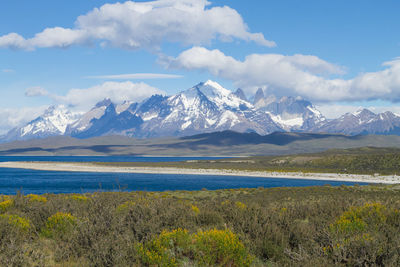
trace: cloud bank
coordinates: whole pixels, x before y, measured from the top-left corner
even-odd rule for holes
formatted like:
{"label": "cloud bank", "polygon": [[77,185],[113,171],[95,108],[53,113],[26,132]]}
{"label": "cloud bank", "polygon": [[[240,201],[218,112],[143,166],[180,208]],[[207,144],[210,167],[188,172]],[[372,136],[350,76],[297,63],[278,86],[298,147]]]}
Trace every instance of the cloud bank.
{"label": "cloud bank", "polygon": [[0,135],[7,133],[11,129],[20,126],[29,122],[41,115],[49,106],[41,106],[39,107],[34,107],[12,108],[0,108]]}
{"label": "cloud bank", "polygon": [[251,33],[238,12],[228,6],[207,8],[210,2],[203,0],[157,0],[148,2],[141,2],[127,1],[123,3],[107,4],[93,10],[84,15],[78,17],[73,28],[64,28],[60,27],[48,28],[36,34],[31,38],[25,38],[17,33],[10,33],[0,37],[0,48],[31,50],[51,47],[64,48],[74,45],[90,44],[99,40],[103,46],[109,45],[126,49],[145,49],[158,50],[163,42],[181,43],[187,45],[201,45],[208,44],[213,40],[231,41],[235,39],[254,42],[260,45],[270,47],[275,46],[274,42],[265,39],[262,33]]}
{"label": "cloud bank", "polygon": [[72,107],[79,111],[86,111],[92,107],[98,102],[106,98],[110,99],[115,103],[121,103],[125,100],[140,101],[155,94],[166,94],[162,91],[144,83],[133,83],[129,81],[123,82],[115,82],[109,81],[92,87],[83,89],[72,89],[68,91],[66,95],[61,95],[49,94],[48,96],[58,103],[64,104]]}
{"label": "cloud bank", "polygon": [[396,102],[400,101],[400,57],[383,64],[384,70],[373,72],[362,73],[351,79],[331,79],[327,76],[335,74],[343,74],[343,68],[325,61],[315,56],[303,55],[288,56],[276,54],[255,54],[249,55],[242,61],[226,55],[218,49],[210,50],[203,47],[194,47],[183,52],[176,57],[163,57],[158,61],[168,69],[177,69],[206,71],[213,75],[233,81],[236,86],[243,88],[249,92],[253,92],[260,87],[267,88],[268,92],[280,95],[299,95],[311,100],[323,102],[340,101],[351,101],[379,99]]}

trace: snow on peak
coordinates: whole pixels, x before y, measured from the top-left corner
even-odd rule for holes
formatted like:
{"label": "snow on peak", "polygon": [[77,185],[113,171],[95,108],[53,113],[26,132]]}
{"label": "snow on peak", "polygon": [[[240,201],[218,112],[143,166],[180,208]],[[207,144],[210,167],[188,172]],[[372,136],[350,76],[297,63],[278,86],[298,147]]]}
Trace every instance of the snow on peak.
{"label": "snow on peak", "polygon": [[79,113],[73,113],[68,110],[64,105],[59,105],[57,106],[50,106],[41,116],[27,124],[27,125],[21,128],[21,136],[32,135],[40,133],[64,134],[68,125],[76,121],[80,115]]}
{"label": "snow on peak", "polygon": [[209,80],[204,83],[200,83],[197,87],[199,91],[204,94],[207,98],[216,104],[220,107],[227,106],[234,108],[239,108],[240,105],[244,105],[250,108],[251,104],[250,103],[242,99],[238,96],[234,94],[231,90],[226,89],[216,82]]}
{"label": "snow on peak", "polygon": [[210,86],[222,91],[226,90],[230,91],[227,89],[226,89],[218,83],[214,81],[210,80],[206,80],[208,81],[204,82],[204,86]]}
{"label": "snow on peak", "polygon": [[205,95],[209,98],[213,99],[216,97],[222,97],[230,95],[233,92],[223,87],[219,84],[216,82],[209,80],[204,83],[199,84],[198,89]]}
{"label": "snow on peak", "polygon": [[293,114],[289,115],[289,114],[276,115],[269,112],[268,113],[273,121],[278,124],[282,126],[285,129],[289,129],[292,127],[300,127],[304,124],[304,120],[301,114]]}
{"label": "snow on peak", "polygon": [[119,114],[127,110],[133,103],[132,101],[127,101],[127,100],[123,102],[123,103],[116,106],[116,110],[117,114]]}
{"label": "snow on peak", "polygon": [[369,110],[365,108],[359,108],[358,110],[352,113],[351,114],[357,117],[361,115],[361,116],[364,115],[376,115],[376,114]]}

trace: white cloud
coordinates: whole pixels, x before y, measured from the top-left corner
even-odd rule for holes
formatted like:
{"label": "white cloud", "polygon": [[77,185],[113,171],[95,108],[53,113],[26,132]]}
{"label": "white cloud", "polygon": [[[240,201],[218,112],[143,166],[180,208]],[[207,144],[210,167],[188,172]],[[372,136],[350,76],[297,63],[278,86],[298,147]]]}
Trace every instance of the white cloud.
{"label": "white cloud", "polygon": [[0,108],[0,134],[4,134],[13,128],[24,124],[34,119],[43,113],[47,106],[41,106],[39,107],[35,107],[13,108]]}
{"label": "white cloud", "polygon": [[120,103],[126,100],[136,101],[140,101],[155,94],[164,94],[164,92],[156,88],[143,83],[133,83],[129,81],[123,82],[111,82],[110,81],[85,89],[72,89],[68,91],[66,95],[61,96],[59,95],[48,95],[54,100],[59,103],[65,104],[71,106],[80,111],[86,111],[92,107],[98,102],[106,98],[110,98],[115,103]]}
{"label": "white cloud", "polygon": [[30,97],[45,96],[49,94],[48,91],[43,88],[39,86],[34,86],[36,87],[31,87],[26,89],[25,92],[25,96]]}
{"label": "white cloud", "polygon": [[63,48],[78,44],[84,44],[99,41],[104,45],[108,45],[130,49],[158,49],[163,42],[182,43],[188,45],[195,45],[208,44],[213,40],[231,41],[233,39],[237,39],[256,42],[258,44],[270,47],[275,46],[274,42],[265,39],[262,33],[250,33],[239,12],[227,6],[206,8],[210,3],[205,0],[158,0],[147,2],[141,2],[127,1],[123,3],[106,4],[87,13],[77,18],[74,28],[63,28],[59,27],[47,28],[33,37],[27,39],[16,33],[0,36],[0,48],[22,49],[29,50],[46,47],[54,47]]}
{"label": "white cloud", "polygon": [[172,79],[181,78],[184,76],[180,75],[169,74],[151,73],[136,73],[132,74],[128,74],[110,75],[90,76],[89,76],[85,78],[96,79],[105,79],[120,80],[141,79]]}
{"label": "white cloud", "polygon": [[382,71],[362,73],[351,79],[330,79],[325,76],[329,74],[342,74],[344,69],[314,56],[302,55],[287,56],[276,54],[253,54],[246,57],[244,61],[237,60],[233,57],[227,56],[219,50],[211,50],[201,47],[194,47],[183,52],[175,58],[160,58],[160,63],[170,69],[202,70],[207,71],[213,75],[233,81],[235,85],[245,89],[249,92],[253,92],[259,87],[267,87],[269,92],[279,95],[299,95],[314,101],[350,101],[379,99],[391,101],[400,101],[400,57],[384,63]]}

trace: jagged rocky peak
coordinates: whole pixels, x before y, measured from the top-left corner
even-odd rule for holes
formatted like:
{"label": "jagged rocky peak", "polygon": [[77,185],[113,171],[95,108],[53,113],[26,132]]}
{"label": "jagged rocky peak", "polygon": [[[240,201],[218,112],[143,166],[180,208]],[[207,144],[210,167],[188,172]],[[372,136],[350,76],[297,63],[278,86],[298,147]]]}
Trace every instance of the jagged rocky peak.
{"label": "jagged rocky peak", "polygon": [[112,103],[111,99],[108,99],[108,98],[98,102],[94,107],[80,117],[79,119],[72,123],[67,126],[66,133],[68,135],[74,135],[78,132],[80,132],[84,131],[88,129],[92,126],[92,121],[100,118],[106,113],[107,109],[107,108],[111,107],[115,110],[114,104]]}
{"label": "jagged rocky peak", "polygon": [[234,96],[235,95],[241,99],[245,101],[249,101],[248,100],[244,92],[241,88],[239,88],[234,92]]}
{"label": "jagged rocky peak", "polygon": [[125,111],[130,109],[134,109],[136,107],[135,104],[137,105],[138,104],[133,102],[133,101],[126,100],[120,104],[116,105],[116,107],[115,108],[117,113],[119,114]]}
{"label": "jagged rocky peak", "polygon": [[262,88],[260,88],[256,91],[256,95],[255,93],[253,104],[255,105],[259,102],[263,100],[264,100],[265,97],[264,92]]}
{"label": "jagged rocky peak", "polygon": [[382,119],[386,118],[389,119],[399,118],[400,116],[390,111],[386,111],[386,112],[379,114]]}
{"label": "jagged rocky peak", "polygon": [[352,113],[353,116],[360,117],[371,117],[376,116],[376,114],[368,109],[364,108],[362,108]]}
{"label": "jagged rocky peak", "polygon": [[96,104],[95,107],[96,108],[106,106],[110,106],[108,105],[112,104],[112,102],[110,98],[106,98]]}
{"label": "jagged rocky peak", "polygon": [[268,95],[265,93],[263,89],[259,88],[256,93],[254,97],[254,102],[253,100],[254,105],[257,109],[264,108],[271,104],[272,103],[277,102],[277,100],[276,96],[272,94]]}

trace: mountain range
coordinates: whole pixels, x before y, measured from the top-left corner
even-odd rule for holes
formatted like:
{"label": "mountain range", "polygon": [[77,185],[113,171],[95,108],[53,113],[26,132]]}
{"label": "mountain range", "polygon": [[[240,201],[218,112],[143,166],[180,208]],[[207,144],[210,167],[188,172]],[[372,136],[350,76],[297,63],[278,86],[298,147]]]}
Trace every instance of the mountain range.
{"label": "mountain range", "polygon": [[347,113],[339,118],[331,120],[326,119],[312,103],[300,97],[283,97],[278,99],[274,96],[266,95],[262,89],[258,90],[254,96],[252,101],[248,100],[242,89],[238,89],[234,92],[223,87],[217,83],[209,80],[172,96],[154,95],[139,103],[127,100],[123,103],[117,104],[108,99],[99,102],[94,107],[84,114],[73,113],[66,107],[62,105],[49,107],[42,115],[25,125],[13,129],[0,138],[0,142],[6,142],[54,136],[67,136],[79,138],[89,138],[101,136],[118,135],[139,138],[185,136],[228,130],[245,133],[256,133],[262,135],[278,132],[337,133],[346,135],[371,134],[400,135],[400,116],[388,111],[379,115],[365,109],[352,113]]}

